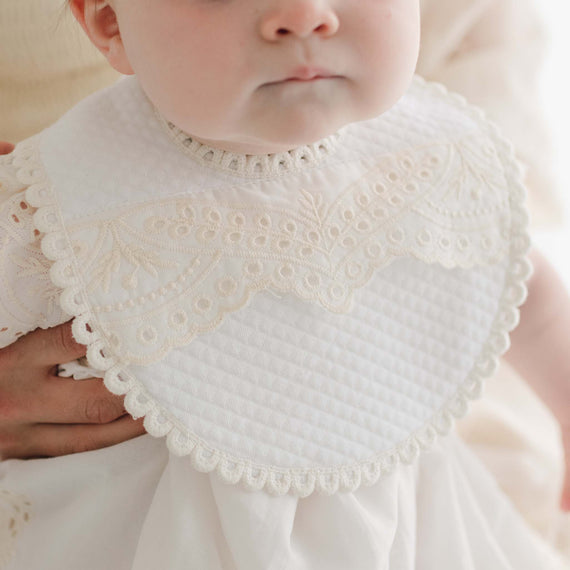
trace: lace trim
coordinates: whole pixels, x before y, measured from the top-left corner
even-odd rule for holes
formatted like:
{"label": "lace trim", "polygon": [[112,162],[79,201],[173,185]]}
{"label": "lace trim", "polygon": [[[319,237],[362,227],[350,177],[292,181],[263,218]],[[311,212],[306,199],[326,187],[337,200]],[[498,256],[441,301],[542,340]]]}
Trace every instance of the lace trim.
{"label": "lace trim", "polygon": [[3,568],[10,560],[13,557],[17,538],[23,528],[29,521],[31,514],[31,503],[22,495],[16,494],[4,489],[0,489],[0,568]]}
{"label": "lace trim", "polygon": [[[150,398],[143,385],[112,357],[111,345],[88,324],[98,320],[78,294],[79,271],[72,260],[73,254],[68,245],[69,240],[60,218],[54,193],[43,172],[37,168],[36,141],[31,140],[17,148],[18,175],[21,182],[29,186],[26,195],[28,202],[39,209],[34,218],[39,230],[47,232],[42,244],[44,255],[55,262],[50,273],[54,282],[66,289],[61,299],[62,308],[76,317],[72,328],[77,341],[88,346],[88,359],[91,366],[105,372],[105,384],[112,393],[125,396],[125,407],[133,417],[145,417],[145,427],[150,434],[159,437],[166,436],[169,449],[177,455],[190,455],[195,469],[204,472],[216,472],[225,483],[240,483],[248,490],[264,489],[271,494],[281,495],[287,493],[305,497],[316,491],[325,494],[332,494],[338,491],[353,491],[361,485],[373,485],[380,476],[391,472],[398,463],[411,463],[422,449],[428,449],[438,436],[448,434],[456,419],[466,414],[469,400],[481,396],[483,379],[491,375],[498,365],[498,359],[509,347],[508,333],[518,324],[520,306],[526,297],[525,281],[530,276],[531,266],[526,257],[531,244],[527,231],[528,217],[524,208],[525,193],[520,166],[515,159],[512,146],[500,136],[494,125],[486,123],[489,135],[505,168],[505,176],[511,192],[509,199],[511,207],[511,238],[505,287],[489,338],[467,379],[455,395],[434,416],[431,421],[389,452],[385,452],[367,461],[343,467],[290,469],[255,464],[212,448],[191,434],[164,409]],[[425,88],[459,107],[477,123],[485,124],[483,113],[478,109],[468,106],[464,99],[456,95],[449,95],[443,85],[429,84]]]}
{"label": "lace trim", "polygon": [[25,200],[24,193],[26,189],[16,179],[15,169],[7,157],[0,157],[5,159],[0,162],[0,283],[0,347],[4,347],[14,342],[21,336],[38,327],[46,328],[62,314],[58,300],[61,291],[53,286],[49,274],[51,263],[42,253],[40,247],[40,232],[34,227],[33,218],[34,210]]}
{"label": "lace trim", "polygon": [[319,141],[284,152],[272,154],[255,155],[239,154],[211,147],[196,140],[160,115],[158,111],[154,111],[162,127],[183,152],[202,165],[246,178],[259,178],[274,177],[291,173],[315,166],[327,156],[332,155],[338,146],[341,136],[337,133]]}

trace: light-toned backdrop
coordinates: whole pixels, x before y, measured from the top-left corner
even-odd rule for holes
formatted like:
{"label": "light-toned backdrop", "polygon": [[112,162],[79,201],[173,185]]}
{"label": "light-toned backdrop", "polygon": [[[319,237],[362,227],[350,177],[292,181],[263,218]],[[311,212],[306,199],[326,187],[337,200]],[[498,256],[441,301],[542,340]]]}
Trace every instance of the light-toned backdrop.
{"label": "light-toned backdrop", "polygon": [[554,141],[554,165],[559,182],[557,189],[565,209],[563,226],[549,231],[536,232],[535,241],[556,265],[570,290],[570,104],[570,81],[568,81],[568,69],[570,65],[570,35],[567,30],[570,19],[570,2],[566,0],[542,0],[538,3],[550,32],[550,43],[548,56],[542,76],[542,97],[545,115],[549,123]]}

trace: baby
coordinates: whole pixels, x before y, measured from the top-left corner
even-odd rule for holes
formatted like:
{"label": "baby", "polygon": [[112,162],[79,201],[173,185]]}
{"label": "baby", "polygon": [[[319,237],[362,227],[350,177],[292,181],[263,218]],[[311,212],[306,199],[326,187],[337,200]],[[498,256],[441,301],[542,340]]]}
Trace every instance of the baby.
{"label": "baby", "polygon": [[[236,570],[502,568],[563,568],[523,523],[487,473],[450,430],[509,346],[508,332],[516,327],[530,271],[521,175],[508,145],[478,111],[442,88],[413,77],[419,44],[419,0],[71,0],[71,9],[89,37],[118,72],[132,76],[82,102],[65,117],[0,160],[0,257],[5,276],[0,295],[0,347],[37,327],[55,326],[74,316],[74,336],[88,347],[88,362],[113,393],[125,395],[125,408],[156,437],[166,436],[169,448],[148,436],[93,453],[24,462],[2,463],[2,486],[27,497],[35,515],[22,532],[11,568],[28,570],[72,568]],[[508,358],[527,378],[559,420],[567,443],[570,397],[570,304],[563,288],[539,254],[533,254],[535,270]],[[562,502],[570,507],[570,485],[566,483]]]}

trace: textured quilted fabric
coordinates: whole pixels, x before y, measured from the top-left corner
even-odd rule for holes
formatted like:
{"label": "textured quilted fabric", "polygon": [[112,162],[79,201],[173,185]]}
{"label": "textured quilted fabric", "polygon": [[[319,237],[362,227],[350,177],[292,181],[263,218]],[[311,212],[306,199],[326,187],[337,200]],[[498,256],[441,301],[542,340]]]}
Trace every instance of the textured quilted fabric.
{"label": "textured quilted fabric", "polygon": [[365,289],[359,291],[353,310],[347,314],[335,314],[290,295],[278,297],[271,293],[258,293],[247,308],[228,316],[217,330],[198,337],[189,345],[172,351],[158,364],[132,369],[156,400],[164,403],[180,422],[213,447],[248,458],[257,463],[292,467],[331,466],[366,460],[391,449],[432,419],[435,411],[441,409],[473,367],[496,314],[505,271],[504,264],[472,271],[444,268],[407,259],[397,261],[378,273]]}

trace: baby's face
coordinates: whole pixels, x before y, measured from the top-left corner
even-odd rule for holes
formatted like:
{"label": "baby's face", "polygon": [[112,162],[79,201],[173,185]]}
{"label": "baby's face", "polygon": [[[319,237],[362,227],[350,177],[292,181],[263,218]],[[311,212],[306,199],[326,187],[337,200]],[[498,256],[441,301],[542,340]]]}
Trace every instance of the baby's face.
{"label": "baby's face", "polygon": [[419,0],[109,0],[116,14],[125,55],[146,93],[163,116],[200,141],[226,150],[255,154],[283,151],[324,138],[349,123],[373,117],[390,108],[407,89],[414,71],[419,47]]}

